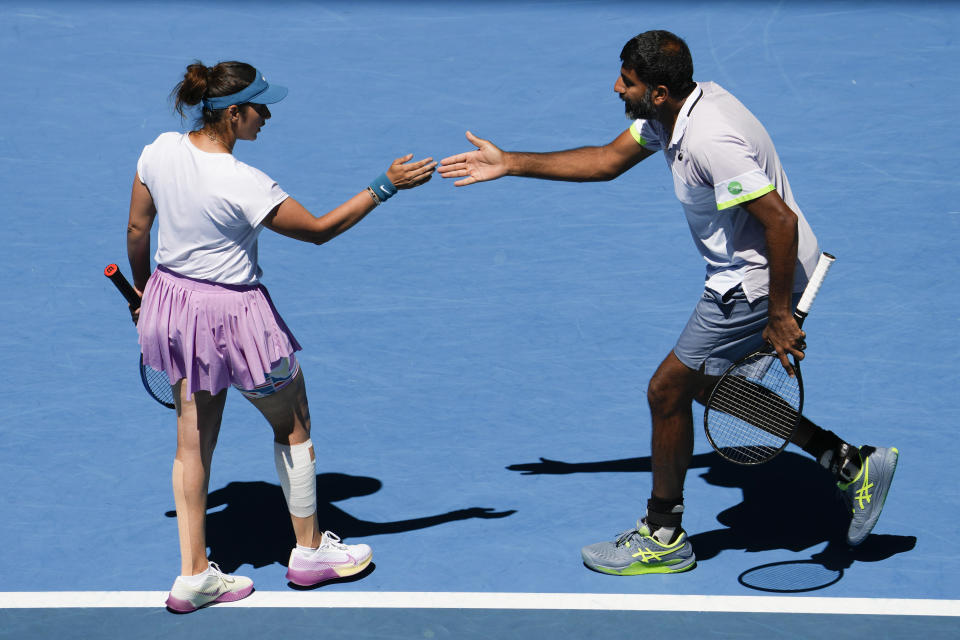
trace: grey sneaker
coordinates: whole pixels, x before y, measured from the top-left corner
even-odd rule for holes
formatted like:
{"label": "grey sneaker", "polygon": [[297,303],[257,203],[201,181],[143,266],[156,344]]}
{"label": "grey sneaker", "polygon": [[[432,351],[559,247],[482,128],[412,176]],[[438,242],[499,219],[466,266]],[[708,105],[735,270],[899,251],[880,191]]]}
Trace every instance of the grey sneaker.
{"label": "grey sneaker", "polygon": [[845,502],[852,513],[852,518],[847,535],[847,542],[851,545],[858,545],[866,538],[874,527],[881,514],[897,465],[899,452],[896,448],[877,448],[863,445],[860,449],[862,464],[858,474],[850,483],[837,483]]}
{"label": "grey sneaker", "polygon": [[681,531],[679,537],[671,545],[664,544],[652,537],[650,530],[644,522],[638,522],[636,528],[620,534],[615,541],[597,543],[583,547],[581,553],[584,564],[589,568],[599,572],[616,575],[637,575],[653,573],[677,573],[693,569],[696,562],[692,547],[685,532]]}
{"label": "grey sneaker", "polygon": [[212,603],[236,601],[246,597],[253,591],[253,581],[246,577],[230,575],[222,573],[216,563],[210,562],[209,566],[212,570],[199,588],[194,588],[188,585],[178,577],[173,586],[166,601],[166,606],[175,612],[184,613],[190,612]]}

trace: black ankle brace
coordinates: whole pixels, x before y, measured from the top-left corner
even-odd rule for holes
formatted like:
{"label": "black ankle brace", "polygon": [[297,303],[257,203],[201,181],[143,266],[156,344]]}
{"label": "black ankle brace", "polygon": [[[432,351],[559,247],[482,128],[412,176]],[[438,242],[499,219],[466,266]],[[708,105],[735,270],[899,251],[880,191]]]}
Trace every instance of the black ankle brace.
{"label": "black ankle brace", "polygon": [[819,461],[827,451],[835,451],[844,443],[837,435],[830,431],[819,427],[814,426],[814,430],[808,441],[800,447],[805,451]]}
{"label": "black ankle brace", "polygon": [[684,510],[682,497],[677,499],[665,500],[653,496],[648,500],[647,513],[645,520],[649,526],[653,529],[661,527],[680,528],[683,510]]}
{"label": "black ankle brace", "polygon": [[830,466],[830,470],[839,481],[846,482],[851,482],[859,472],[862,464],[861,456],[859,450],[855,447],[844,442],[834,451],[834,455]]}

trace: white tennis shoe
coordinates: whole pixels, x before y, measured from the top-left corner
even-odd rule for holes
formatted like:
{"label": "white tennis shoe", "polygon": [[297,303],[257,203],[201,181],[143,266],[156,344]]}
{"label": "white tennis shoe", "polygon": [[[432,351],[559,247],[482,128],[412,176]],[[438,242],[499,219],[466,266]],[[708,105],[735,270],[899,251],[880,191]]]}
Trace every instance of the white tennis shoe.
{"label": "white tennis shoe", "polygon": [[184,613],[190,612],[212,603],[236,601],[245,598],[253,592],[253,581],[247,577],[224,574],[215,562],[210,562],[207,576],[199,587],[190,586],[181,576],[177,578],[166,601],[166,606],[175,612]]}
{"label": "white tennis shoe", "polygon": [[320,545],[317,549],[306,551],[296,547],[291,552],[286,577],[290,582],[302,586],[312,586],[330,580],[354,575],[364,570],[370,563],[372,556],[372,549],[366,544],[347,545],[341,542],[339,537],[331,532],[325,531],[322,536]]}

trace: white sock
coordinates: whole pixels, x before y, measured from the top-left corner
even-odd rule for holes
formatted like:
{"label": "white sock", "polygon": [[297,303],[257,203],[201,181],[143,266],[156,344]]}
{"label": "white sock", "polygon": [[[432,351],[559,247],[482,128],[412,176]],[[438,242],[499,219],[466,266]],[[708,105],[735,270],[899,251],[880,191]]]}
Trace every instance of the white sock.
{"label": "white sock", "polygon": [[179,576],[179,579],[191,587],[198,587],[202,585],[211,570],[209,566],[206,570],[198,574],[190,576]]}
{"label": "white sock", "polygon": [[826,469],[830,470],[832,461],[834,456],[834,452],[832,449],[827,451],[822,454],[818,461],[821,466]]}
{"label": "white sock", "polygon": [[676,530],[676,527],[667,527],[661,526],[654,531],[652,535],[656,540],[663,544],[669,544]]}
{"label": "white sock", "polygon": [[835,474],[840,482],[847,483],[852,482],[859,472],[862,465],[862,461],[859,451],[845,445],[843,445],[843,453],[847,454],[841,459],[837,460],[837,456],[834,450],[829,450],[822,455],[818,461],[824,468]]}

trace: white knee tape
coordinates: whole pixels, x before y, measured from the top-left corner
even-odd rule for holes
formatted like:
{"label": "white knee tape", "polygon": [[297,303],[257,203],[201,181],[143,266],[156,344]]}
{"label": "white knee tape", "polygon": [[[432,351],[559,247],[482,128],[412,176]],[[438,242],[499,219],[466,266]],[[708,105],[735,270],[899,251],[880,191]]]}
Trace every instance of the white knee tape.
{"label": "white knee tape", "polygon": [[289,512],[293,515],[299,517],[307,517],[313,515],[316,510],[316,487],[315,464],[312,442],[308,440],[304,443],[293,445],[285,445],[274,443],[275,460],[277,471],[288,507]]}

